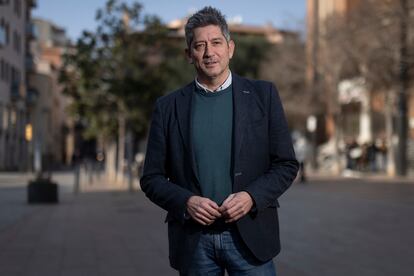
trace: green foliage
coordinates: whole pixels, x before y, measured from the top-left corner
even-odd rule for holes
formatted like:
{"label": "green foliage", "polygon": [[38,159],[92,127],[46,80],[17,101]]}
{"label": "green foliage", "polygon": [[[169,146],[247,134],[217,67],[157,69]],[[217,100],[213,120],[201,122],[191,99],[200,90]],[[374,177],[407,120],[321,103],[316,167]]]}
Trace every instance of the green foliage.
{"label": "green foliage", "polygon": [[185,63],[181,42],[168,37],[168,30],[156,16],[142,16],[142,6],[137,3],[130,5],[115,0],[111,0],[106,3],[105,7],[97,11],[96,18],[99,27],[93,32],[84,32],[78,40],[74,49],[66,54],[65,63],[60,79],[64,87],[64,92],[71,97],[73,101],[69,109],[70,114],[85,126],[84,136],[89,139],[102,134],[106,137],[116,137],[118,123],[117,119],[120,115],[126,118],[128,128],[133,131],[138,139],[146,134],[148,124],[152,111],[152,106],[156,99],[167,91],[175,88],[185,80],[191,80],[191,68]]}
{"label": "green foliage", "polygon": [[[142,15],[142,5],[138,3],[129,4],[116,0],[109,0],[104,7],[98,10],[96,14],[97,28],[92,32],[85,31],[79,39],[73,49],[69,50],[65,56],[65,65],[60,76],[60,80],[64,87],[64,93],[73,100],[68,110],[75,120],[83,125],[85,138],[93,138],[99,135],[109,138],[116,138],[118,131],[118,118],[126,118],[127,128],[133,131],[137,139],[145,136],[155,100],[160,96],[189,82],[194,78],[194,68],[186,61],[184,53],[185,43],[183,38],[169,36],[169,31],[157,16]],[[262,78],[263,65],[269,58],[269,54],[274,47],[263,37],[251,35],[232,35],[237,47],[230,66],[235,73],[251,78]],[[271,66],[266,66],[269,71],[274,70]]]}
{"label": "green foliage", "polygon": [[242,35],[233,35],[232,38],[235,42],[235,52],[233,57],[231,61],[231,67],[234,72],[245,77],[252,78],[259,78],[260,68],[261,65],[265,60],[267,53],[271,49],[271,45],[264,37],[260,37],[251,35],[240,36]]}

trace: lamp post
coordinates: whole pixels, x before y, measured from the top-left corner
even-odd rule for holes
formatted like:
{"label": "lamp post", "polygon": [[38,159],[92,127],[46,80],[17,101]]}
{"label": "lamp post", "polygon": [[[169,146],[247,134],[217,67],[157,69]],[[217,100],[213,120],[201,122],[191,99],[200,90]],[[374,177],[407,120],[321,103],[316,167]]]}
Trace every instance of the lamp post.
{"label": "lamp post", "polygon": [[399,73],[400,81],[400,87],[398,95],[398,108],[397,121],[398,143],[397,166],[397,174],[400,176],[405,176],[407,173],[407,133],[408,129],[406,94],[409,79],[408,72],[408,48],[407,44],[408,24],[408,17],[409,13],[408,9],[407,0],[400,0],[401,9],[400,24],[400,69]]}

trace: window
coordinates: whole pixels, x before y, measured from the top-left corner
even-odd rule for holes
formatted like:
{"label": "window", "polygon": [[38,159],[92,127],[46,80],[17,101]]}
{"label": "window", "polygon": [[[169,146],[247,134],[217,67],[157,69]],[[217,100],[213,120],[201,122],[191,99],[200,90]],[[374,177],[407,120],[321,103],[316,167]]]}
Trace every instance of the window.
{"label": "window", "polygon": [[13,47],[16,52],[20,53],[21,51],[21,37],[17,31],[13,31]]}
{"label": "window", "polygon": [[9,115],[8,108],[4,107],[6,108],[3,108],[2,117],[2,122],[0,122],[2,125],[3,130],[5,130],[5,132],[8,128],[8,119]]}
{"label": "window", "polygon": [[4,18],[1,18],[0,23],[0,48],[6,45],[6,35],[5,22]]}
{"label": "window", "polygon": [[4,80],[5,78],[5,67],[4,60],[2,59],[0,59],[0,80]]}
{"label": "window", "polygon": [[19,33],[17,33],[17,46],[16,44],[17,48],[17,52],[20,53],[21,53],[21,35],[20,37]]}
{"label": "window", "polygon": [[21,16],[22,6],[21,0],[14,0],[14,10],[15,14],[19,17]]}
{"label": "window", "polygon": [[22,82],[21,74],[20,70],[16,70],[16,72],[15,81],[20,84],[21,80]]}
{"label": "window", "polygon": [[17,113],[15,109],[13,107],[9,114],[10,119],[9,123],[10,121],[10,126],[13,128],[15,128],[17,123]]}
{"label": "window", "polygon": [[8,5],[10,2],[10,0],[0,0],[0,5]]}
{"label": "window", "polygon": [[4,126],[3,117],[3,106],[0,102],[0,136],[3,130],[3,124]]}
{"label": "window", "polygon": [[6,31],[2,23],[0,26],[0,48],[5,46],[6,44]]}
{"label": "window", "polygon": [[12,65],[11,67],[11,71],[10,69],[11,73],[11,82],[12,84],[15,83],[16,75],[16,71],[14,67]]}
{"label": "window", "polygon": [[4,28],[5,28],[6,36],[6,45],[9,45],[10,37],[10,28],[8,23],[5,23]]}
{"label": "window", "polygon": [[5,81],[8,82],[9,82],[10,78],[10,67],[8,63],[6,61],[5,63],[5,67],[4,65],[5,71]]}
{"label": "window", "polygon": [[16,52],[17,50],[17,35],[16,31],[13,31],[13,48]]}

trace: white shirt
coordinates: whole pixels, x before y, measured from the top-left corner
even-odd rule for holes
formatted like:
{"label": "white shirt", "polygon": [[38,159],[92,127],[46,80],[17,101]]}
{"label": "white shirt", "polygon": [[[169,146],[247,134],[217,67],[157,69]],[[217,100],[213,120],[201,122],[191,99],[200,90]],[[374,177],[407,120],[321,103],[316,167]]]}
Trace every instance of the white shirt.
{"label": "white shirt", "polygon": [[216,90],[211,90],[203,85],[195,78],[195,82],[198,88],[204,90],[205,92],[209,92],[212,93],[220,91],[225,89],[229,87],[232,83],[232,75],[230,70],[229,75],[223,84],[219,86]]}

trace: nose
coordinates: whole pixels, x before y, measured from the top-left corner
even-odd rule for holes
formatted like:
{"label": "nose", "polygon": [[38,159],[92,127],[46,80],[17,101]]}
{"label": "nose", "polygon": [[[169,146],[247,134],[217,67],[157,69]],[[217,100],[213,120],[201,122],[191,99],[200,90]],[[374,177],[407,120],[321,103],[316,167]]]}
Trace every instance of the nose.
{"label": "nose", "polygon": [[210,46],[207,44],[206,44],[204,53],[204,57],[208,57],[212,56],[212,54]]}

